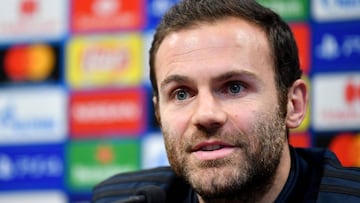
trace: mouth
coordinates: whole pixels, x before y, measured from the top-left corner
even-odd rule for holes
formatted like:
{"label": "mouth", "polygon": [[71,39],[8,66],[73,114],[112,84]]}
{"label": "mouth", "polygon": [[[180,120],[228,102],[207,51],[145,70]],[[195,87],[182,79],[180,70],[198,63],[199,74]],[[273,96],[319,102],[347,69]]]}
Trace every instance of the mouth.
{"label": "mouth", "polygon": [[227,146],[219,145],[208,145],[203,147],[202,147],[198,150],[196,151],[212,151],[221,149],[226,147]]}
{"label": "mouth", "polygon": [[224,158],[228,156],[233,153],[236,148],[235,146],[226,143],[218,142],[203,142],[198,144],[193,148],[192,153],[197,159],[204,161],[214,160]]}

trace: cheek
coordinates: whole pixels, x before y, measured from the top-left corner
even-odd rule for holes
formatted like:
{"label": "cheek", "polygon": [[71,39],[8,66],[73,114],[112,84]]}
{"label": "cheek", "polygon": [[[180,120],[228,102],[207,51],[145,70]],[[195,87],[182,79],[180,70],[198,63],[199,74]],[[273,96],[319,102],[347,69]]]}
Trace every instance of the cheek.
{"label": "cheek", "polygon": [[259,141],[258,136],[255,129],[258,128],[259,122],[260,117],[256,115],[259,115],[258,111],[252,110],[249,111],[238,111],[238,113],[231,115],[229,121],[230,129],[234,129],[236,133],[237,132],[241,132],[245,137],[244,139],[246,139],[248,144],[250,145],[251,150],[252,150],[257,147]]}
{"label": "cheek", "polygon": [[242,110],[238,110],[240,109],[234,110],[233,109],[232,113],[228,113],[229,117],[229,120],[233,127],[237,128],[238,129],[243,132],[249,133],[249,131],[256,122],[257,119],[255,115],[256,115],[256,111],[254,110],[250,110],[245,108]]}
{"label": "cheek", "polygon": [[179,135],[183,134],[187,127],[188,127],[189,121],[190,117],[189,119],[188,113],[182,112],[178,113],[173,111],[167,111],[165,110],[160,112],[161,122],[162,129],[167,131],[170,132],[170,135],[176,134]]}
{"label": "cheek", "polygon": [[172,119],[168,117],[163,117],[161,126],[166,148],[168,153],[171,153],[168,155],[175,155],[176,149],[180,147],[183,135],[185,130],[184,129],[183,125],[179,122]]}
{"label": "cheek", "polygon": [[184,163],[184,159],[183,155],[184,145],[183,132],[180,128],[179,126],[180,126],[177,122],[173,120],[169,120],[169,118],[164,118],[163,121],[162,131],[164,138],[167,155],[169,162],[176,172],[178,172],[179,168],[182,164],[180,163]]}
{"label": "cheek", "polygon": [[189,114],[185,113],[178,113],[163,111],[161,111],[161,126],[164,137],[168,151],[169,152],[175,154],[169,154],[171,155],[175,155],[176,151],[180,150],[182,149],[184,140],[185,140],[186,134],[190,134],[191,133],[187,133],[190,128],[189,121]]}

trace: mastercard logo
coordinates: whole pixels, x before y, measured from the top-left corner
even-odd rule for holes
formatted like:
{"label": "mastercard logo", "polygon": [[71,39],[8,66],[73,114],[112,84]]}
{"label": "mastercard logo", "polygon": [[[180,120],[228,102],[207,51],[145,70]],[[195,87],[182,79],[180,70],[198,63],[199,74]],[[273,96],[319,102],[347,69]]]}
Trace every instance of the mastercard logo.
{"label": "mastercard logo", "polygon": [[342,164],[345,166],[355,166],[359,167],[360,165],[360,133],[356,135],[351,133],[343,133],[338,135],[337,135],[333,138],[329,144],[329,149],[333,151],[337,156]]}
{"label": "mastercard logo", "polygon": [[32,81],[36,82],[45,80],[49,77],[54,69],[55,61],[55,55],[54,51],[50,46],[43,44],[36,44],[32,45],[24,45],[14,46],[8,49],[4,56],[4,71],[7,76],[10,80],[18,82],[27,81]]}

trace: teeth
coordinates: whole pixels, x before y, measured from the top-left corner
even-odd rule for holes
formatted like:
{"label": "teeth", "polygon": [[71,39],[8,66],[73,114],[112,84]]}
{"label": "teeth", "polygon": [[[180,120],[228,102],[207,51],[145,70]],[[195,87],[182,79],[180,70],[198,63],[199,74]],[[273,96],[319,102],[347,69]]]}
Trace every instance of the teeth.
{"label": "teeth", "polygon": [[206,147],[201,148],[201,150],[206,151],[210,151],[217,150],[222,148],[222,146],[218,145],[210,145],[208,146],[204,146]]}

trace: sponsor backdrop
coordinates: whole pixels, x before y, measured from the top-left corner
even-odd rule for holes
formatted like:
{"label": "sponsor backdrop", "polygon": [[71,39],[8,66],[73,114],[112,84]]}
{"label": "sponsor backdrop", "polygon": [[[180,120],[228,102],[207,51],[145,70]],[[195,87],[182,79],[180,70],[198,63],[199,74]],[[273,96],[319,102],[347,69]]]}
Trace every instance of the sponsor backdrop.
{"label": "sponsor backdrop", "polygon": [[[154,121],[148,72],[148,50],[155,27],[166,9],[173,4],[174,0],[2,0],[0,11],[0,202],[89,202],[93,185],[115,173],[168,164],[159,129]],[[304,147],[327,147],[333,150],[346,166],[360,166],[360,1],[346,0],[260,0],[261,3],[279,12],[290,24],[299,46],[301,64],[311,92],[310,104],[306,118],[301,127],[291,132],[290,140],[293,145]]]}

